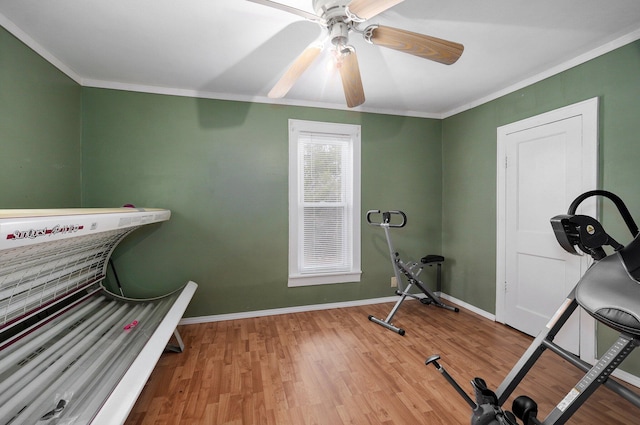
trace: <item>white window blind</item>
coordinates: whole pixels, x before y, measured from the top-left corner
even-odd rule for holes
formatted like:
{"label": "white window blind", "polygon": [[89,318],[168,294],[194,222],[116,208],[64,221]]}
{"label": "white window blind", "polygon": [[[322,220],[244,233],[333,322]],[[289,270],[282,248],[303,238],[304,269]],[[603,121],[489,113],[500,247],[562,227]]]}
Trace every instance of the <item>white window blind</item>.
{"label": "white window blind", "polygon": [[302,273],[308,272],[327,271],[341,272],[350,270],[349,260],[351,248],[347,216],[349,191],[348,176],[343,175],[349,170],[349,139],[341,135],[328,135],[304,132],[300,134],[299,142],[302,165],[302,189],[299,194],[302,213],[302,236],[303,254],[300,259],[300,269]]}
{"label": "white window blind", "polygon": [[360,271],[359,242],[359,177],[354,179],[355,171],[359,172],[359,126],[290,120],[290,249],[289,286],[296,286],[314,284],[359,281]]}

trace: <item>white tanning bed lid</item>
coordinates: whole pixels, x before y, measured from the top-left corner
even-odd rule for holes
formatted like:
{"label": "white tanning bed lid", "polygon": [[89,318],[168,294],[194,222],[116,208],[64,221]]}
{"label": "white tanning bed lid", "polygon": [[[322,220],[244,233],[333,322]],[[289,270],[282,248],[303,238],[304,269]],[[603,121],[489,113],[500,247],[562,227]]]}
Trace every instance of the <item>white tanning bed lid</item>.
{"label": "white tanning bed lid", "polygon": [[73,208],[69,209],[0,209],[0,250],[90,234],[160,222],[169,220],[171,212],[165,209],[149,208]]}

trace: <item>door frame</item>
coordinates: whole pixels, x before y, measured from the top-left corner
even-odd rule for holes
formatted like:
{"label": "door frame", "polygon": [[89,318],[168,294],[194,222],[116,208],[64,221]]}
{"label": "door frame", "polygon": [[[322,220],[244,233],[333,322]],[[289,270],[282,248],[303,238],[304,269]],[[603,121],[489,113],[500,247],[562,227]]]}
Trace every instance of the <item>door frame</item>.
{"label": "door frame", "polygon": [[[497,322],[505,323],[506,259],[506,143],[507,135],[520,131],[577,116],[582,116],[582,133],[583,139],[582,164],[584,170],[593,170],[593,173],[583,173],[582,180],[582,192],[598,188],[599,167],[598,142],[599,128],[598,121],[598,110],[599,98],[590,99],[503,126],[497,128],[497,201],[496,276],[496,312],[495,317]],[[580,313],[580,357],[584,360],[591,363],[596,360],[596,328],[595,321],[588,314]],[[599,218],[596,201],[592,199],[584,202],[580,209],[581,213]],[[581,273],[585,272],[589,262],[588,256],[583,256],[581,262]],[[558,211],[559,215],[566,211]]]}

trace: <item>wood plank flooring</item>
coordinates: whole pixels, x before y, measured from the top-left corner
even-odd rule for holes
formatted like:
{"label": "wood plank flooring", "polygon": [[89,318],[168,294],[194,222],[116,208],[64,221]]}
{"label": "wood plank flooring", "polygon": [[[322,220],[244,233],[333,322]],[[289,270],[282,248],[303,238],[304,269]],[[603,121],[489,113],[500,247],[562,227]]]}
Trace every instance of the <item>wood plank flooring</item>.
{"label": "wood plank flooring", "polygon": [[[458,313],[423,305],[416,301],[406,301],[396,315],[393,323],[407,330],[404,338],[367,320],[369,314],[385,318],[393,304],[382,304],[183,326],[179,327],[185,344],[185,353],[167,353],[163,355],[127,421],[126,425],[229,424],[325,425],[360,424],[404,425],[409,424],[469,424],[470,408],[432,366],[425,366],[424,359],[433,354],[441,354],[441,363],[470,395],[470,381],[475,376],[483,377],[494,390],[531,342],[531,338],[503,325],[494,323],[463,309]],[[515,392],[515,396],[525,393],[538,401],[541,419],[545,417],[581,377],[582,373],[552,353],[547,351]],[[640,410],[602,386],[571,419],[569,424],[639,424]]]}

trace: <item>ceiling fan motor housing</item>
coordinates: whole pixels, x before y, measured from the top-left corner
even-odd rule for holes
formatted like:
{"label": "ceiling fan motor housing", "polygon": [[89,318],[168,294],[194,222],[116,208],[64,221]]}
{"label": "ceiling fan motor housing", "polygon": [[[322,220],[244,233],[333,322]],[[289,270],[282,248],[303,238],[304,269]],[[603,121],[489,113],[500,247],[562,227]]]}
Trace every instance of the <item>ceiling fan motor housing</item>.
{"label": "ceiling fan motor housing", "polygon": [[350,2],[350,0],[313,0],[313,8],[317,15],[323,17],[327,22],[338,16],[347,16],[345,11],[347,6]]}

